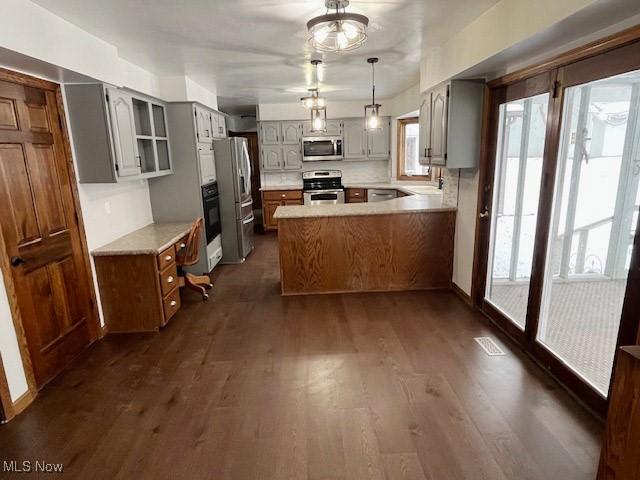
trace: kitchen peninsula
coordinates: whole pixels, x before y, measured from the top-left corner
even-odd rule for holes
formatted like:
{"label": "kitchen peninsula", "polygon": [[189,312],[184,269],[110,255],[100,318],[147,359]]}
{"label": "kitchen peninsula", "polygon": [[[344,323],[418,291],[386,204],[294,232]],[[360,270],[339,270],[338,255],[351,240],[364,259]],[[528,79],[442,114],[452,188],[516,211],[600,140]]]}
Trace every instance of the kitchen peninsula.
{"label": "kitchen peninsula", "polygon": [[452,275],[456,207],[444,204],[440,195],[409,195],[381,202],[351,203],[331,205],[279,206],[274,214],[278,227],[282,295],[348,292],[387,291],[450,288]]}

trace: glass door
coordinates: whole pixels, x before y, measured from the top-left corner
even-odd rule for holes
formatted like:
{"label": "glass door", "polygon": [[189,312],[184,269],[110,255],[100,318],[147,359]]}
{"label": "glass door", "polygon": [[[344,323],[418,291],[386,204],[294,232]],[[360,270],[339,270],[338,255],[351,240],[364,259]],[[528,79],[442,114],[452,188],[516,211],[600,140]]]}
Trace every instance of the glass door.
{"label": "glass door", "polygon": [[549,101],[549,92],[500,104],[493,186],[493,214],[491,218],[489,255],[486,282],[485,299],[520,330],[525,330],[536,226],[538,214],[538,208]]}
{"label": "glass door", "polygon": [[507,85],[492,86],[480,177],[481,193],[474,289],[475,304],[566,386],[594,410],[604,415],[617,347],[640,342],[640,234],[637,227],[640,204],[640,42],[634,42]]}
{"label": "glass door", "polygon": [[551,228],[549,237],[542,303],[538,325],[537,340],[576,374],[605,397],[608,392],[625,294],[640,201],[640,70],[568,87],[565,91]]}

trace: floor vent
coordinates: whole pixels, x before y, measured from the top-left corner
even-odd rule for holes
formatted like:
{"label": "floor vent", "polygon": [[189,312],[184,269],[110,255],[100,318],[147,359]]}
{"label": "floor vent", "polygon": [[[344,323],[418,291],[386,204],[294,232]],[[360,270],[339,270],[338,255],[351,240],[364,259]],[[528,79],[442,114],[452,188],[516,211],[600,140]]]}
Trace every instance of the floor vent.
{"label": "floor vent", "polygon": [[487,355],[492,356],[502,356],[507,354],[496,344],[492,338],[488,337],[474,337],[474,340],[480,345]]}

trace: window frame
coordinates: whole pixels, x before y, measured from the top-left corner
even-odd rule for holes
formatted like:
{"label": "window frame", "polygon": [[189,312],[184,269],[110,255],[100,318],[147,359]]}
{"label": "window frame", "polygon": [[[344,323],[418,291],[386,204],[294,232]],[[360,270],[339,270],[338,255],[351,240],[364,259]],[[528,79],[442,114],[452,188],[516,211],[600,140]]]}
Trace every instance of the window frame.
{"label": "window frame", "polygon": [[406,117],[397,119],[397,167],[396,176],[397,180],[410,181],[430,181],[432,178],[432,174],[433,168],[430,168],[428,175],[407,175],[405,172],[406,157],[405,156],[406,126],[410,124],[419,124],[419,117]]}

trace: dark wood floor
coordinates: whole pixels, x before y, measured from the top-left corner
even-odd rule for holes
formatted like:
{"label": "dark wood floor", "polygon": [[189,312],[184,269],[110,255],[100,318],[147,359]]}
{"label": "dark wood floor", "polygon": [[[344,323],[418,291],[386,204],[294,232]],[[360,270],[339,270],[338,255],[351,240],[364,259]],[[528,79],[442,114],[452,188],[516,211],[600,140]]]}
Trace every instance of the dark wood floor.
{"label": "dark wood floor", "polygon": [[211,300],[202,304],[196,295],[183,294],[184,308],[161,334],[109,337],[97,343],[42,392],[32,407],[0,430],[0,459],[38,459],[63,463],[68,478],[303,479],[421,479],[440,480],[563,479],[595,479],[601,426],[525,357],[496,336],[509,355],[488,358],[474,342],[473,336],[496,335],[481,316],[471,311],[453,294],[416,292],[384,294],[356,294],[281,298],[279,292],[276,236],[261,236],[247,264],[219,268]]}

